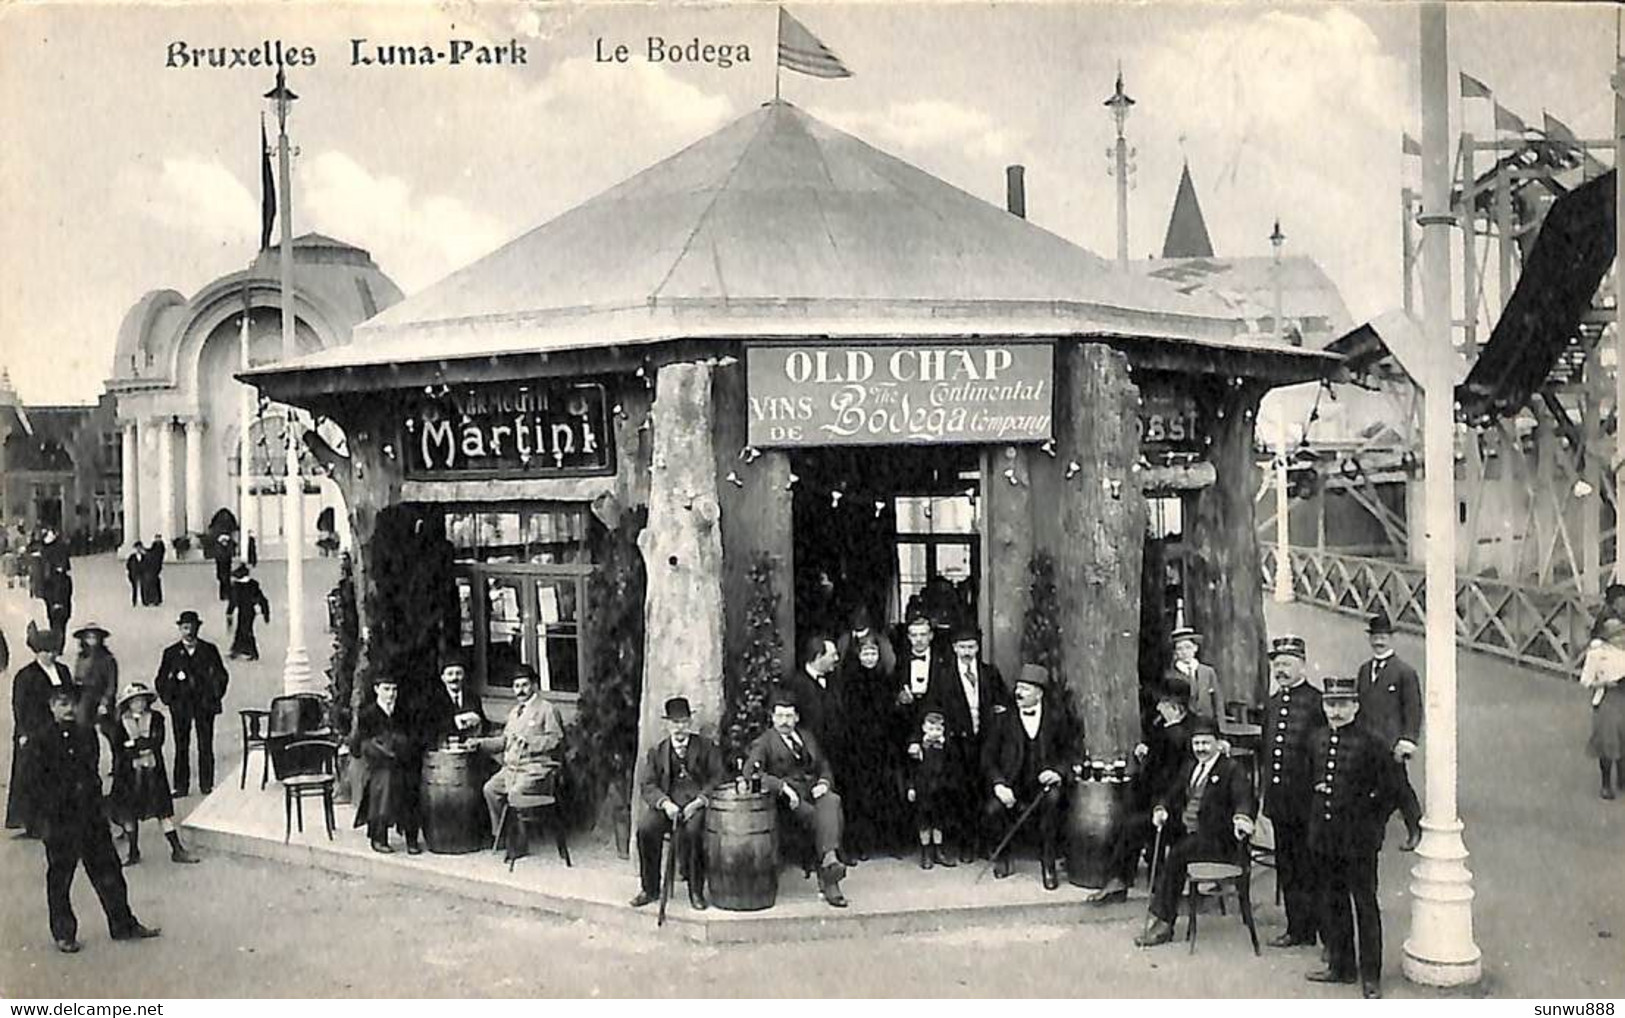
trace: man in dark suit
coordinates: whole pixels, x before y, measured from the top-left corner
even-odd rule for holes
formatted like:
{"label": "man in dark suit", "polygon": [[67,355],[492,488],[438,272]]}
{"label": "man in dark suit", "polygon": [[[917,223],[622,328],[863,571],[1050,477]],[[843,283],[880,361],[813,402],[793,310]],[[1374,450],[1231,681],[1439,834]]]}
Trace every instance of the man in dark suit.
{"label": "man in dark suit", "polygon": [[1157,884],[1152,890],[1151,921],[1146,931],[1135,939],[1136,946],[1151,947],[1171,941],[1174,921],[1190,863],[1206,861],[1234,863],[1242,861],[1243,843],[1252,834],[1257,810],[1251,777],[1244,765],[1220,753],[1217,724],[1211,719],[1197,714],[1190,722],[1192,757],[1186,762],[1173,786],[1152,808],[1152,826],[1170,832],[1172,843],[1157,873]]}
{"label": "man in dark suit", "polygon": [[847,871],[836,853],[841,842],[843,819],[840,796],[834,789],[834,778],[827,758],[813,735],[798,731],[798,709],[793,695],[781,688],[772,697],[772,728],[762,733],[751,746],[745,771],[754,774],[759,766],[765,791],[784,798],[784,806],[793,822],[812,831],[820,864],[819,881],[821,894],[830,906],[840,908],[848,904],[839,886]]}
{"label": "man in dark suit", "polygon": [[403,833],[408,854],[420,855],[418,804],[421,746],[399,708],[397,680],[384,675],[374,682],[374,701],[360,708],[351,749],[360,766],[357,784],[361,791],[355,809],[354,827],[366,826],[371,849],[383,855],[394,852],[388,841],[391,824]]}
{"label": "man in dark suit", "polygon": [[440,685],[430,691],[423,709],[422,739],[426,746],[434,746],[451,736],[467,739],[478,739],[488,734],[490,723],[484,712],[481,697],[466,686],[466,662],[457,654],[447,654],[441,660]]}
{"label": "man in dark suit", "polygon": [[[983,808],[984,835],[995,842],[1004,837],[1013,822],[1033,801],[1040,839],[1040,862],[1043,886],[1047,890],[1057,889],[1056,844],[1061,819],[1065,780],[1073,754],[1066,720],[1058,708],[1045,705],[1044,696],[1050,680],[1047,669],[1035,664],[1024,664],[1015,689],[1015,710],[995,702],[985,722],[987,734],[981,764],[989,794]],[[995,878],[1009,877],[1011,868],[1008,847],[994,861]]]}
{"label": "man in dark suit", "polygon": [[1325,678],[1322,703],[1329,727],[1316,731],[1310,742],[1310,773],[1314,783],[1307,831],[1312,864],[1320,878],[1319,932],[1325,944],[1327,967],[1306,976],[1312,982],[1353,984],[1358,976],[1365,997],[1381,997],[1382,933],[1377,888],[1378,856],[1395,792],[1396,769],[1385,738],[1354,718],[1362,711],[1359,680],[1339,677]]}
{"label": "man in dark suit", "polygon": [[177,621],[181,639],[165,648],[153,685],[163,703],[170,709],[175,738],[174,797],[181,798],[189,795],[191,774],[190,748],[194,730],[197,738],[198,775],[201,792],[206,795],[212,791],[214,778],[213,730],[215,717],[220,713],[230,679],[216,646],[199,638],[202,621],[196,611],[182,611]]}
{"label": "man in dark suit", "polygon": [[51,723],[50,697],[58,690],[69,690],[76,698],[80,692],[68,667],[57,661],[63,642],[54,629],[41,630],[30,620],[26,635],[27,646],[34,655],[33,661],[19,669],[13,679],[11,700],[13,717],[13,751],[5,823],[7,828],[21,828],[25,837],[38,837],[40,832],[36,815],[37,797],[31,783],[27,778],[27,763],[34,734]]}
{"label": "man in dark suit", "polygon": [[980,659],[980,630],[973,625],[963,624],[953,629],[950,640],[954,658],[933,676],[934,686],[927,696],[928,708],[940,711],[946,721],[947,738],[954,749],[953,756],[964,763],[953,800],[958,806],[955,819],[959,837],[961,862],[970,862],[979,854],[977,846],[978,826],[977,809],[986,792],[979,769],[987,739],[987,732],[996,707],[1010,708],[1012,701],[1002,676],[995,666]]}
{"label": "man in dark suit", "polygon": [[701,838],[708,793],[726,777],[721,755],[714,743],[692,730],[692,709],[686,697],[674,697],[665,702],[663,716],[668,735],[650,750],[639,793],[649,808],[639,822],[636,835],[640,870],[641,891],[630,903],[634,909],[658,900],[662,875],[660,863],[662,839],[667,832],[673,833],[672,851],[687,859],[687,880],[691,906],[698,911],[708,907],[704,894],[705,871]]}
{"label": "man in dark suit", "polygon": [[1393,773],[1388,779],[1396,793],[1394,804],[1401,813],[1407,834],[1399,851],[1412,852],[1421,840],[1421,805],[1408,777],[1406,763],[1416,752],[1420,737],[1423,706],[1419,675],[1414,668],[1394,654],[1392,625],[1386,614],[1378,613],[1368,623],[1368,638],[1374,656],[1361,665],[1356,676],[1363,724],[1382,739],[1391,756]]}
{"label": "man in dark suit", "polygon": [[1263,733],[1263,813],[1270,818],[1274,839],[1276,868],[1287,920],[1286,931],[1269,942],[1272,947],[1285,948],[1316,943],[1318,928],[1318,875],[1308,855],[1307,826],[1314,779],[1310,770],[1309,750],[1312,737],[1326,725],[1319,692],[1305,680],[1306,644],[1300,636],[1284,636],[1273,640],[1269,654],[1272,678],[1277,688],[1267,705]]}
{"label": "man in dark suit", "polygon": [[1182,770],[1191,757],[1191,716],[1189,708],[1191,688],[1182,678],[1170,677],[1152,690],[1151,699],[1155,712],[1142,742],[1133,751],[1137,768],[1131,791],[1131,811],[1124,824],[1115,876],[1096,894],[1086,899],[1097,905],[1126,900],[1128,887],[1134,883],[1141,854],[1149,856],[1155,844],[1155,829],[1151,824],[1152,807],[1171,794]]}
{"label": "man in dark suit", "polygon": [[804,640],[801,669],[783,679],[782,683],[794,698],[799,708],[799,731],[813,736],[821,746],[828,748],[833,740],[839,737],[841,724],[838,715],[838,701],[830,686],[839,657],[835,642],[823,634],[815,633]]}
{"label": "man in dark suit", "polygon": [[47,698],[50,720],[30,733],[31,744],[26,771],[32,785],[47,862],[46,882],[50,930],[59,951],[72,954],[80,950],[77,919],[71,905],[71,886],[78,867],[82,861],[107,918],[110,936],[115,940],[144,939],[158,936],[160,931],[143,926],[129,909],[127,889],[112,842],[104,806],[98,765],[99,741],[93,729],[75,721],[76,696],[71,686],[53,687]]}

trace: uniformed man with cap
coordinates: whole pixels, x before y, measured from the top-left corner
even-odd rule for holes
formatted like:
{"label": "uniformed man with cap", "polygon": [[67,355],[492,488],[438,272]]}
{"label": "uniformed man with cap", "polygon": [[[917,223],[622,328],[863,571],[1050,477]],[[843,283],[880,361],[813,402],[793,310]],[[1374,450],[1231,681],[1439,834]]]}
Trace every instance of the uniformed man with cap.
{"label": "uniformed man with cap", "polygon": [[1312,982],[1353,984],[1358,977],[1366,997],[1381,997],[1382,933],[1377,891],[1377,861],[1387,817],[1392,808],[1392,758],[1384,738],[1354,719],[1361,710],[1357,679],[1328,676],[1323,683],[1322,704],[1329,727],[1316,731],[1310,738],[1310,776],[1313,781],[1308,827],[1311,864],[1320,879],[1319,932],[1326,946],[1327,967],[1306,976]]}
{"label": "uniformed man with cap", "polygon": [[1273,640],[1269,653],[1271,674],[1275,689],[1267,705],[1263,729],[1262,812],[1270,818],[1274,839],[1276,868],[1287,920],[1286,932],[1270,941],[1271,946],[1283,948],[1316,943],[1318,909],[1316,872],[1308,856],[1307,825],[1314,780],[1309,769],[1310,742],[1314,734],[1326,726],[1320,692],[1306,681],[1306,642],[1299,636],[1283,636]]}
{"label": "uniformed man with cap", "polygon": [[662,839],[667,832],[672,832],[672,850],[687,858],[687,879],[691,906],[700,911],[707,907],[704,891],[705,870],[701,840],[708,793],[725,778],[724,765],[717,745],[692,729],[692,709],[687,698],[678,696],[666,700],[662,715],[668,735],[649,751],[639,792],[649,808],[639,821],[636,838],[640,867],[641,889],[630,905],[636,909],[657,900],[660,892]]}
{"label": "uniformed man with cap", "polygon": [[[1071,742],[1068,723],[1059,707],[1045,704],[1045,694],[1050,682],[1048,670],[1037,664],[1024,664],[1015,687],[1015,710],[996,703],[986,721],[987,737],[981,763],[990,794],[985,800],[982,813],[986,837],[997,843],[1024,809],[1033,806],[1040,838],[1040,863],[1043,887],[1048,891],[1057,889],[1056,844],[1061,818],[1066,775],[1070,772]],[[1012,873],[1008,846],[994,861],[994,877],[1005,878]]]}

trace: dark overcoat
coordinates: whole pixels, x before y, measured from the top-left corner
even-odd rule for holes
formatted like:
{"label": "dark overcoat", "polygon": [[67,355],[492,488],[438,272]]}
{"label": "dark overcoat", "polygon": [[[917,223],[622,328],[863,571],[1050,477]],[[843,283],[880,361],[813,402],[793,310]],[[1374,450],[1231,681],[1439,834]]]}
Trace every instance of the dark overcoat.
{"label": "dark overcoat", "polygon": [[394,714],[387,714],[374,702],[363,707],[358,715],[352,749],[356,762],[356,784],[361,790],[356,804],[354,826],[361,827],[371,822],[383,826],[406,822],[403,812],[410,800],[409,782],[419,781],[419,745],[398,704]]}
{"label": "dark overcoat", "polygon": [[1263,812],[1274,820],[1301,824],[1307,817],[1314,781],[1310,767],[1310,743],[1314,733],[1326,727],[1321,693],[1306,681],[1279,689],[1267,704],[1263,732],[1262,755]]}

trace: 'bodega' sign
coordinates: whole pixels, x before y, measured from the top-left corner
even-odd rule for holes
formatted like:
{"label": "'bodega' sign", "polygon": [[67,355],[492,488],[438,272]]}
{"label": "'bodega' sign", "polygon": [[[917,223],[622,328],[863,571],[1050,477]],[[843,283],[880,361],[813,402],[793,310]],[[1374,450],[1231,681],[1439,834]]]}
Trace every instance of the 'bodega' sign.
{"label": "'bodega' sign", "polygon": [[754,346],[747,348],[749,441],[752,446],[989,443],[1040,442],[1052,436],[1053,349],[1049,344],[1018,343],[991,345],[920,344],[853,346]]}
{"label": "'bodega' sign", "polygon": [[528,383],[510,382],[439,388],[411,397],[401,424],[401,442],[407,476],[465,474],[523,477],[613,472],[612,442],[604,388],[600,383]]}

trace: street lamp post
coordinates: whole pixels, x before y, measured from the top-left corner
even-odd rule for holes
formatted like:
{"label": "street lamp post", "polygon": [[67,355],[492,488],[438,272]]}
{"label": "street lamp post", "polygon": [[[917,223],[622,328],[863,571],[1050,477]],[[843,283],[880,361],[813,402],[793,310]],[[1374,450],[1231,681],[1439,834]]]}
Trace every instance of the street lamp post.
{"label": "street lamp post", "polygon": [[[300,434],[294,407],[288,406],[285,418],[286,443],[285,540],[286,551],[288,640],[284,666],[284,693],[315,692],[304,634],[304,495],[300,461]],[[278,68],[275,88],[264,97],[273,101],[278,124],[278,184],[281,219],[279,262],[280,276],[282,353],[284,361],[297,357],[293,292],[293,239],[290,175],[291,154],[286,124],[291,105],[298,97],[287,88],[283,69]]]}
{"label": "street lamp post", "polygon": [[1403,971],[1411,981],[1431,986],[1454,986],[1477,982],[1482,976],[1482,955],[1473,939],[1472,908],[1474,893],[1457,807],[1457,743],[1455,573],[1456,498],[1454,480],[1454,373],[1452,369],[1449,244],[1454,217],[1449,212],[1447,17],[1444,3],[1434,0],[1420,10],[1420,52],[1423,164],[1423,279],[1425,358],[1423,363],[1426,551],[1426,662],[1425,725],[1426,809],[1410,889],[1412,905],[1410,934],[1403,946]]}
{"label": "street lamp post", "polygon": [[[1289,603],[1295,600],[1289,542],[1290,504],[1288,489],[1288,423],[1285,408],[1278,403],[1275,468],[1276,508],[1276,553],[1273,600],[1278,603]],[[1269,239],[1273,249],[1273,302],[1275,339],[1283,344],[1286,340],[1283,317],[1281,265],[1281,250],[1286,238],[1277,219]]]}
{"label": "street lamp post", "polygon": [[1125,93],[1122,71],[1119,63],[1114,94],[1103,103],[1111,110],[1117,132],[1113,151],[1116,182],[1117,214],[1117,260],[1120,268],[1126,269],[1128,258],[1128,199],[1129,149],[1125,133],[1126,120],[1135,101]]}

